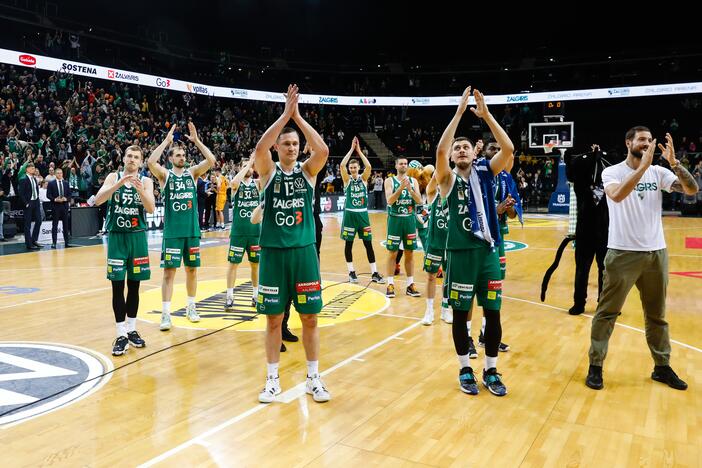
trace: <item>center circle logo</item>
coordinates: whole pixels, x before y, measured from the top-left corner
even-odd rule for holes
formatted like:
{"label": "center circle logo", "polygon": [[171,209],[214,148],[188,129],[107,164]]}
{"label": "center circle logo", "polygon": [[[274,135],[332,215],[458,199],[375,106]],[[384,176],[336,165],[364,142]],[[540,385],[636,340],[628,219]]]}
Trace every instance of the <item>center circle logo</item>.
{"label": "center circle logo", "polygon": [[526,249],[529,246],[526,244],[521,242],[509,240],[505,240],[504,243],[506,252],[513,251],[517,251]]}
{"label": "center circle logo", "polygon": [[[198,329],[218,329],[234,324],[232,329],[240,331],[262,331],[266,329],[266,316],[257,312],[251,303],[252,295],[252,286],[249,279],[240,278],[235,282],[233,308],[225,310],[226,295],[225,282],[221,280],[199,281],[196,299],[196,305],[201,321],[196,323],[189,322],[185,316],[186,298],[185,284],[174,285],[171,313],[172,322],[175,327]],[[318,326],[328,326],[369,317],[386,309],[389,305],[389,301],[384,294],[373,289],[346,282],[340,283],[329,281],[322,281],[322,298],[325,306],[318,315]],[[160,323],[162,302],[160,287],[140,294],[140,319],[156,324]],[[296,312],[290,316],[289,324],[290,328],[300,329],[302,325]],[[294,303],[290,311],[295,310]]]}
{"label": "center circle logo", "polygon": [[110,379],[113,366],[110,360],[104,356],[84,348],[52,343],[16,342],[0,342],[0,428],[8,427],[76,402],[96,391]]}

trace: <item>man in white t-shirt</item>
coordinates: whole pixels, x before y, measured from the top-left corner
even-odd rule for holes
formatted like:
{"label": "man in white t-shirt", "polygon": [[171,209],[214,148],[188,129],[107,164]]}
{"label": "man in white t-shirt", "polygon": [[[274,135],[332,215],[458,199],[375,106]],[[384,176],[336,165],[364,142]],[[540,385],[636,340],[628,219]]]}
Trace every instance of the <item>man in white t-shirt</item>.
{"label": "man in white t-shirt", "polygon": [[602,366],[607,353],[609,338],[629,292],[635,283],[639,291],[645,318],[646,337],[655,365],[651,378],[679,390],[686,390],[687,384],[678,377],[669,365],[671,347],[668,326],[665,317],[665,303],[668,278],[668,258],[661,217],[662,209],[662,190],[696,194],[699,189],[694,179],[675,157],[672,137],[666,133],[666,145],[658,145],[674,172],[660,166],[651,166],[656,145],[648,128],[637,126],[627,132],[625,138],[628,153],[625,161],[607,168],[601,173],[609,210],[608,250],[605,259],[604,283],[595,316],[592,321],[589,371],[586,380],[586,386],[598,390],[603,388]]}

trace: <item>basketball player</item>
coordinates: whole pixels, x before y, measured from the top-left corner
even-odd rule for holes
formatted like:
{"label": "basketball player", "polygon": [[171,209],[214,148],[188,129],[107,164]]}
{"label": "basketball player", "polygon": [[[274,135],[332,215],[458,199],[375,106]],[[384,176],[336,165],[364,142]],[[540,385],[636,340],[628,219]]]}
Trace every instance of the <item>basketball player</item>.
{"label": "basketball player", "polygon": [[258,180],[252,180],[254,157],[242,162],[242,168],[232,180],[230,185],[232,193],[233,216],[230,234],[230,242],[228,254],[229,267],[227,274],[227,294],[225,308],[230,310],[234,305],[233,289],[236,279],[238,266],[243,260],[244,252],[247,253],[251,271],[251,280],[253,291],[251,306],[255,308],[258,284],[258,276],[260,224],[252,224],[251,219],[253,211],[259,204],[259,189]]}
{"label": "basketball player", "polygon": [[604,283],[591,329],[590,364],[585,384],[589,387],[598,390],[603,388],[602,366],[608,352],[608,343],[629,291],[635,284],[639,292],[645,318],[645,335],[654,363],[651,378],[679,390],[686,390],[688,386],[670,367],[671,349],[668,324],[665,319],[665,303],[668,280],[668,256],[661,218],[662,190],[694,195],[700,190],[693,177],[676,158],[671,134],[666,134],[666,146],[658,145],[672,170],[652,164],[656,143],[647,127],[637,126],[627,131],[625,138],[628,154],[624,161],[606,168],[601,174],[609,211],[608,251],[605,257]]}
{"label": "basketball player", "polygon": [[[123,158],[124,172],[110,172],[96,196],[94,204],[99,205],[108,202],[106,229],[108,233],[107,278],[112,284],[112,303],[117,329],[117,336],[113,344],[112,354],[116,356],[123,355],[131,345],[140,348],[147,345],[136,330],[136,319],[138,310],[140,281],[150,279],[150,267],[146,232],[147,227],[145,212],[153,213],[155,206],[153,183],[149,177],[140,177],[139,172],[144,160],[143,151],[139,146],[133,145],[126,148]],[[124,297],[125,277],[127,282],[127,298]]]}
{"label": "basketball player", "polygon": [[[440,267],[445,267],[445,253],[447,230],[447,220],[448,208],[445,201],[439,193],[435,175],[433,175],[426,188],[427,204],[430,208],[430,215],[427,239],[424,245],[425,253],[423,270],[427,273],[427,300],[426,309],[422,324],[427,326],[432,324],[434,316],[433,306],[435,294],[436,278]],[[447,288],[445,281],[442,290],[441,319],[447,323],[452,323],[452,314],[448,304]]]}
{"label": "basketball player", "polygon": [[416,205],[422,204],[422,198],[420,193],[418,181],[406,175],[408,167],[408,160],[404,157],[397,157],[395,166],[397,171],[397,176],[387,178],[384,182],[388,211],[386,249],[390,252],[387,259],[387,278],[388,284],[386,292],[386,297],[395,298],[394,275],[398,252],[401,243],[404,247],[405,265],[405,272],[407,276],[407,283],[406,294],[416,298],[421,295],[414,284],[413,271],[413,253],[417,246],[417,234],[415,217]]}
{"label": "basketball player", "polygon": [[[497,246],[499,255],[501,276],[504,281],[506,274],[506,258],[504,240],[504,236],[509,233],[508,220],[519,216],[520,222],[522,218],[521,203],[515,182],[509,172],[513,164],[512,158],[506,169],[497,174],[493,181],[494,199],[499,220],[501,240]],[[489,160],[501,149],[496,141],[490,140],[485,148],[484,157]],[[467,326],[469,335],[470,347],[470,358],[478,358],[471,334],[472,308],[468,316]],[[479,346],[485,347],[484,335],[486,319],[483,314],[480,334],[478,340]],[[498,349],[502,352],[507,352],[510,348],[508,344],[500,342]],[[479,149],[483,147],[481,139],[476,144],[476,157],[480,154]]]}
{"label": "basketball player", "polygon": [[[260,241],[261,250],[260,279],[257,301],[257,311],[267,317],[265,341],[267,362],[267,378],[265,386],[259,395],[259,402],[270,403],[281,391],[278,369],[280,356],[281,330],[285,306],[291,298],[299,314],[303,329],[302,338],[307,361],[306,391],[317,402],[329,401],[330,395],[323,383],[318,371],[319,347],[319,331],[317,325],[317,315],[322,309],[321,275],[316,252],[315,226],[313,216],[313,196],[315,175],[325,167],[329,151],[322,138],[301,116],[298,105],[299,94],[297,85],[289,85],[283,114],[267,129],[256,146],[255,154],[256,166],[264,196],[263,218]],[[300,129],[311,149],[311,156],[303,164],[297,161],[300,151],[300,138],[296,130],[285,125],[291,118]],[[272,162],[271,147],[278,153],[279,163]]]}
{"label": "basketball player", "polygon": [[[357,283],[358,279],[353,265],[352,250],[354,240],[357,234],[362,239],[370,266],[372,275],[372,281],[381,284],[385,283],[384,278],[378,273],[373,249],[371,228],[368,213],[368,198],[367,183],[372,171],[371,164],[361,150],[358,138],[354,137],[351,148],[339,165],[344,186],[345,198],[345,204],[341,230],[341,239],[345,241],[345,257],[349,274],[350,283]],[[359,175],[360,166],[358,160],[354,159],[348,162],[354,152],[361,158],[364,166],[363,173]]]}
{"label": "basketball player", "polygon": [[215,230],[225,230],[224,221],[224,210],[227,199],[227,193],[228,185],[227,178],[222,174],[222,170],[218,166],[215,171],[217,182],[217,191],[215,205],[215,221],[216,223]]}
{"label": "basketball player", "polygon": [[[463,94],[455,115],[445,130],[437,147],[436,177],[441,193],[448,201],[447,267],[445,279],[448,286],[449,303],[453,309],[452,334],[460,365],[459,378],[460,389],[466,393],[474,395],[478,393],[477,381],[469,362],[469,336],[465,324],[475,295],[480,299],[486,319],[485,339],[486,347],[485,365],[482,377],[484,386],[494,395],[503,396],[508,392],[496,370],[498,349],[501,338],[500,313],[502,284],[497,246],[500,241],[499,225],[495,205],[492,185],[494,176],[501,172],[513,157],[513,146],[508,136],[489,111],[482,95],[477,89],[474,93],[476,107],[470,109],[476,116],[484,120],[502,149],[490,160],[481,158],[476,161],[473,144],[465,137],[454,138],[457,127],[468,105],[471,88],[467,87]],[[455,168],[450,170],[449,160],[454,162]]]}
{"label": "basketball player", "polygon": [[198,219],[196,179],[215,164],[215,157],[200,139],[193,123],[188,122],[189,135],[185,135],[198,149],[204,157],[200,163],[188,169],[185,168],[186,160],[185,146],[173,145],[168,151],[168,158],[173,166],[169,171],[159,163],[163,151],[172,144],[175,125],[172,126],[165,139],[152,153],[148,160],[148,168],[157,178],[161,187],[164,210],[163,244],[161,258],[161,266],[164,270],[162,285],[162,312],[160,330],[166,331],[171,329],[171,300],[176,269],[180,267],[182,261],[185,267],[187,296],[186,316],[190,322],[199,322],[200,318],[196,310],[195,299],[197,288],[197,269],[200,265],[200,233]]}

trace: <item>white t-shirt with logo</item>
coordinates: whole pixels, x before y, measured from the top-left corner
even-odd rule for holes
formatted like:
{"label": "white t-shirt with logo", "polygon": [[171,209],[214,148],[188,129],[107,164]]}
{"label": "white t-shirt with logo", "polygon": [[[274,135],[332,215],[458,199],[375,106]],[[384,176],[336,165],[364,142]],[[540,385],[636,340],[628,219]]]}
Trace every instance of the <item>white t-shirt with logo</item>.
{"label": "white t-shirt with logo", "polygon": [[[662,190],[670,192],[671,185],[677,180],[677,176],[671,171],[660,166],[651,165],[646,171],[630,194],[624,199],[618,203],[607,197],[609,212],[608,248],[633,251],[654,251],[666,248],[662,222]],[[605,189],[610,185],[622,183],[634,170],[624,162],[606,168],[602,173],[602,181]]]}

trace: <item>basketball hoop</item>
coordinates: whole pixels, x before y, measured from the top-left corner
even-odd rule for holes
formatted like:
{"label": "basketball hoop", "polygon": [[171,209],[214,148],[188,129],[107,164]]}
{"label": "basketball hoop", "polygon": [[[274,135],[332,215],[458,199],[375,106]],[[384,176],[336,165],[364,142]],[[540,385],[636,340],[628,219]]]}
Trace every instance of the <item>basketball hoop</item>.
{"label": "basketball hoop", "polygon": [[543,145],[544,152],[545,154],[549,154],[552,153],[553,149],[556,145],[556,143],[547,143]]}

